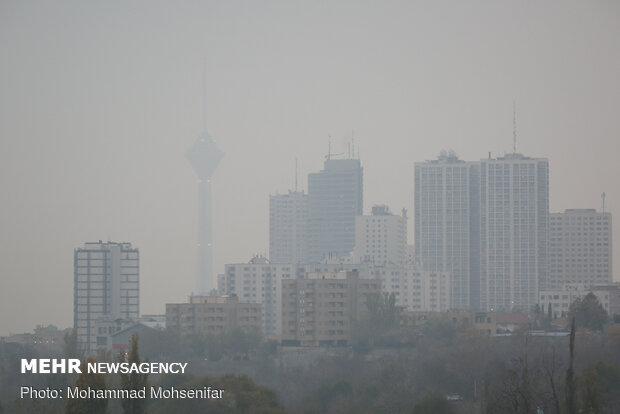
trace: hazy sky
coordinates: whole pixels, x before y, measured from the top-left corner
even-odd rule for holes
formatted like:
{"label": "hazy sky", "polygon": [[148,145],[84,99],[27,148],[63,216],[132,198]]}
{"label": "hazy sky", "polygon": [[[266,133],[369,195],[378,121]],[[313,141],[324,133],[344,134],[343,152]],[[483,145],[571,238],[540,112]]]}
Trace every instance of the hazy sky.
{"label": "hazy sky", "polygon": [[[394,212],[406,207],[413,218],[413,162],[435,158],[441,149],[454,149],[461,159],[475,160],[512,151],[512,101],[517,101],[518,152],[550,160],[550,211],[572,208],[601,208],[600,192],[607,192],[607,209],[615,215],[615,259],[619,259],[620,180],[620,1],[544,1],[265,1],[137,2],[115,1],[29,2],[0,0],[0,186],[1,190],[0,253],[0,335],[31,330],[37,324],[73,325],[73,249],[96,239],[132,242],[141,252],[141,312],[164,313],[164,303],[184,301],[194,288],[196,256],[197,179],[184,154],[202,130],[203,67],[207,64],[208,130],[226,155],[214,176],[215,272],[221,274],[225,263],[246,262],[254,253],[268,253],[268,194],[287,191],[294,184],[294,158],[298,158],[300,188],[307,189],[307,174],[321,169],[330,133],[334,152],[345,152],[353,131],[364,170],[364,211],[377,203],[387,203]],[[615,263],[615,280],[620,280],[620,262]]]}

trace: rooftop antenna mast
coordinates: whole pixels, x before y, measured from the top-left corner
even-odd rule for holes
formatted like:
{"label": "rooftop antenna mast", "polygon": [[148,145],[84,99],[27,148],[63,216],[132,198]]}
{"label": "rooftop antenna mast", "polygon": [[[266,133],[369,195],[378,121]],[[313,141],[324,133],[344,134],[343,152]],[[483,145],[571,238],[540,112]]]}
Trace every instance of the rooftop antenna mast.
{"label": "rooftop antenna mast", "polygon": [[298,164],[297,157],[295,157],[295,192],[299,191],[298,190]]}
{"label": "rooftop antenna mast", "polygon": [[328,149],[327,160],[330,160],[331,158],[331,136],[332,135],[328,134]]}
{"label": "rooftop antenna mast", "polygon": [[516,120],[516,104],[514,100],[513,102],[513,153],[517,154],[516,153],[517,137]]}
{"label": "rooftop antenna mast", "polygon": [[601,195],[602,203],[602,211],[604,214],[605,210],[605,204],[606,194],[604,191]]}
{"label": "rooftop antenna mast", "polygon": [[203,132],[206,136],[207,131],[206,129],[207,119],[206,121],[207,113],[207,91],[206,93],[207,85],[207,72],[206,63],[205,61],[203,68],[203,119],[202,126]]}

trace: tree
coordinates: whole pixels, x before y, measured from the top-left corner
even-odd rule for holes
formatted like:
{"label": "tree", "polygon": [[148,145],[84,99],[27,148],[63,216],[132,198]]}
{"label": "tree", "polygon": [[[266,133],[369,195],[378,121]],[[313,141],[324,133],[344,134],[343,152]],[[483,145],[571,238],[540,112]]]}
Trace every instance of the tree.
{"label": "tree", "polygon": [[[128,390],[140,390],[146,387],[148,383],[147,379],[148,375],[137,372],[131,372],[127,374],[120,373],[121,385],[122,388]],[[124,413],[129,414],[142,414],[146,413],[146,399],[138,398],[129,398],[121,400],[121,403]],[[131,364],[140,364],[140,359],[138,349],[138,335],[134,334],[131,339],[130,344],[130,350],[126,361]],[[119,362],[125,362],[125,356],[121,353],[119,356]]]}
{"label": "tree", "polygon": [[582,412],[586,414],[597,414],[601,413],[600,391],[599,390],[597,381],[598,377],[595,365],[591,363],[584,370],[583,375],[582,398]]}
{"label": "tree", "polygon": [[397,325],[399,321],[400,309],[396,304],[395,294],[385,292],[383,293],[373,293],[367,294],[367,302],[366,302],[369,313],[370,322],[379,329],[385,329],[393,327]]}
{"label": "tree", "polygon": [[559,362],[556,353],[556,347],[552,346],[549,353],[543,356],[541,366],[548,382],[552,409],[551,414],[561,414],[559,392],[557,384],[558,380],[556,377],[556,366]]}
{"label": "tree", "polygon": [[216,378],[206,377],[196,378],[190,375],[163,376],[161,386],[166,388],[172,385],[179,389],[202,389],[210,386],[212,390],[223,390],[222,398],[166,399],[154,400],[151,406],[155,412],[162,414],[175,413],[244,414],[286,414],[285,410],[278,400],[275,392],[265,387],[257,385],[252,379],[246,376],[237,376],[229,374],[222,377]]}
{"label": "tree", "polygon": [[[65,414],[105,414],[108,406],[108,398],[67,398]],[[78,377],[74,386],[82,390],[90,388],[92,390],[105,390],[106,388],[105,376],[102,374],[88,372],[87,364],[95,363],[95,359],[89,358],[88,360],[83,362],[81,366],[81,373]]]}
{"label": "tree", "polygon": [[436,413],[451,414],[456,412],[453,406],[442,396],[438,394],[430,394],[426,396],[415,405],[413,409],[413,414],[434,414]]}
{"label": "tree", "polygon": [[620,365],[610,362],[599,361],[593,364],[596,371],[596,387],[600,394],[600,401],[603,408],[620,406],[620,393],[617,392],[620,388]]}
{"label": "tree", "polygon": [[577,326],[593,330],[602,330],[604,325],[607,320],[607,313],[594,294],[590,291],[583,299],[579,298],[572,303],[569,309],[569,317],[576,319]]}
{"label": "tree", "polygon": [[362,320],[357,321],[352,333],[352,340],[354,348],[359,351],[367,351],[375,345],[377,339],[381,338],[386,332],[398,325],[401,308],[396,305],[396,299],[394,293],[370,293],[366,295],[366,307],[368,312]]}
{"label": "tree", "polygon": [[447,344],[451,344],[457,332],[457,328],[451,319],[445,314],[436,314],[429,317],[424,326],[422,331],[425,337],[440,341]]}
{"label": "tree", "polygon": [[64,334],[63,353],[65,357],[70,358],[83,359],[84,355],[83,351],[80,349],[77,338],[77,330],[73,329]]}
{"label": "tree", "polygon": [[551,323],[553,319],[552,314],[552,308],[551,303],[548,304],[547,317],[547,328],[550,329],[551,327]]}
{"label": "tree", "polygon": [[566,375],[566,398],[567,414],[576,414],[577,412],[576,380],[574,377],[574,347],[576,327],[575,317],[571,317],[571,327],[569,343],[569,366]]}

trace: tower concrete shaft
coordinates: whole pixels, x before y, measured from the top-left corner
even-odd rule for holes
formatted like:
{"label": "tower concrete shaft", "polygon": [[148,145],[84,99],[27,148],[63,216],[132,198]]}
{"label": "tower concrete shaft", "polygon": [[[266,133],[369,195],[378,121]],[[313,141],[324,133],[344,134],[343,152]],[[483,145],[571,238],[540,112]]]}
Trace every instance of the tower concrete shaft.
{"label": "tower concrete shaft", "polygon": [[187,157],[199,177],[198,194],[198,241],[196,286],[197,294],[205,294],[217,286],[213,274],[213,236],[212,213],[212,191],[211,177],[224,155],[205,131],[188,151]]}

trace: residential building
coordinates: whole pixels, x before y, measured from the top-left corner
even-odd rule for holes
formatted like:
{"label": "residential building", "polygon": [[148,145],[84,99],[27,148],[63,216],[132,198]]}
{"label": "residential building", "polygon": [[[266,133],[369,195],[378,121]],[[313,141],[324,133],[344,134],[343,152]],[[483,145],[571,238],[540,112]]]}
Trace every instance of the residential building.
{"label": "residential building", "polygon": [[583,284],[588,285],[612,282],[612,220],[611,213],[598,212],[594,209],[568,209],[561,213],[550,213],[549,242],[549,275],[548,288],[557,290],[566,284]]}
{"label": "residential building", "polygon": [[475,163],[469,163],[461,160],[452,152],[442,152],[437,160],[415,163],[415,193],[414,197],[415,215],[415,256],[425,270],[437,272],[448,272],[450,276],[451,309],[465,310],[471,308],[470,289],[472,282],[472,272],[478,278],[478,262],[471,259],[472,253],[477,252],[477,228],[472,223],[471,213],[476,210],[474,203],[478,200],[476,176],[471,171]]}
{"label": "residential building", "polygon": [[100,241],[92,243],[85,243],[83,247],[74,250],[74,329],[76,330],[78,342],[87,355],[97,350],[97,324],[103,321],[113,321],[117,319],[130,319],[139,316],[139,251],[129,243],[104,242]]}
{"label": "residential building", "polygon": [[605,310],[609,315],[613,315],[612,311],[613,299],[613,293],[609,290],[615,290],[613,286],[592,286],[581,284],[564,284],[561,288],[557,289],[540,290],[540,303],[541,312],[548,312],[548,307],[551,303],[552,317],[555,318],[567,317],[571,304],[577,299],[581,299],[590,293],[594,294]]}
{"label": "residential building", "polygon": [[372,215],[357,216],[355,220],[355,245],[354,256],[359,262],[366,263],[372,263],[376,265],[398,264],[402,264],[406,262],[407,252],[407,216],[405,208],[400,216],[392,214],[387,206],[382,205],[372,207]]}
{"label": "residential building", "polygon": [[307,241],[308,197],[303,191],[290,191],[286,194],[281,194],[271,195],[269,206],[270,210],[269,233],[269,258],[271,263],[306,263],[308,247]]}
{"label": "residential building", "polygon": [[441,312],[447,312],[450,308],[450,296],[451,292],[450,285],[450,274],[446,272],[424,270],[415,264],[405,264],[407,265],[372,266],[360,268],[360,276],[380,280],[383,292],[394,294],[397,305],[408,311]]}
{"label": "residential building", "polygon": [[496,313],[496,333],[500,335],[510,335],[515,332],[522,331],[527,332],[535,325],[536,315],[529,313]]}
{"label": "residential building", "polygon": [[189,303],[171,304],[166,304],[166,325],[168,329],[183,336],[196,333],[219,334],[232,331],[238,328],[246,331],[261,330],[262,326],[262,304],[241,303],[236,296],[225,297],[211,296],[191,296]]}
{"label": "residential building", "polygon": [[609,293],[609,307],[608,314],[612,317],[620,317],[620,283],[616,282],[617,283],[597,284],[591,286],[593,290],[601,291],[605,291]]}
{"label": "residential building", "polygon": [[225,264],[225,273],[219,276],[218,283],[218,294],[224,296],[236,295],[242,303],[257,303],[263,305],[263,334],[268,335],[280,335],[281,329],[282,304],[281,299],[282,280],[298,278],[305,278],[307,273],[314,272],[337,272],[363,268],[360,264],[344,264],[334,259],[320,263],[309,264],[305,263],[273,263],[261,256],[255,256],[248,263],[230,264]]}
{"label": "residential building", "polygon": [[136,322],[121,330],[110,334],[107,339],[107,350],[117,353],[121,351],[129,353],[131,341],[134,335],[138,335],[138,337],[144,339],[147,333],[155,331],[155,329],[141,322]]}
{"label": "residential building", "polygon": [[308,174],[308,253],[307,260],[311,263],[318,263],[327,258],[345,256],[355,249],[355,217],[363,214],[363,171],[359,159],[332,159],[328,157],[324,164],[324,169],[317,173]]}
{"label": "residential building", "polygon": [[305,269],[294,263],[272,263],[263,256],[255,256],[248,263],[232,264],[225,265],[225,273],[219,278],[218,291],[219,295],[236,295],[242,303],[262,304],[262,329],[265,335],[279,335],[281,327],[281,280],[305,275]]}
{"label": "residential building", "polygon": [[538,289],[545,289],[548,273],[549,164],[547,159],[526,157],[520,154],[512,153],[500,158],[480,160],[480,179],[480,307],[484,310],[511,312],[515,311],[530,312],[538,302]]}
{"label": "residential building", "polygon": [[454,327],[461,330],[466,330],[475,336],[490,336],[496,333],[496,314],[493,312],[447,312],[425,311],[416,311],[406,310],[400,313],[400,325],[403,326],[417,328],[423,327],[429,320],[438,319],[443,319],[451,322]]}
{"label": "residential building", "polygon": [[263,331],[266,335],[277,336],[282,333],[282,282],[291,279],[305,279],[308,274],[319,273],[357,272],[362,279],[378,279],[384,292],[394,293],[399,306],[409,310],[445,311],[450,308],[450,277],[448,272],[427,271],[412,263],[397,265],[376,266],[370,263],[345,263],[341,260],[331,259],[322,263],[305,264],[272,263],[262,256],[256,256],[247,263],[225,265],[225,274],[219,276],[218,295],[236,295],[241,302],[263,304]]}
{"label": "residential building", "polygon": [[366,301],[369,294],[381,293],[381,281],[372,279],[362,279],[357,272],[341,272],[337,273],[311,273],[304,279],[291,279],[282,281],[282,345],[311,346],[345,346],[351,344],[351,333],[354,322],[362,318],[367,311]]}

